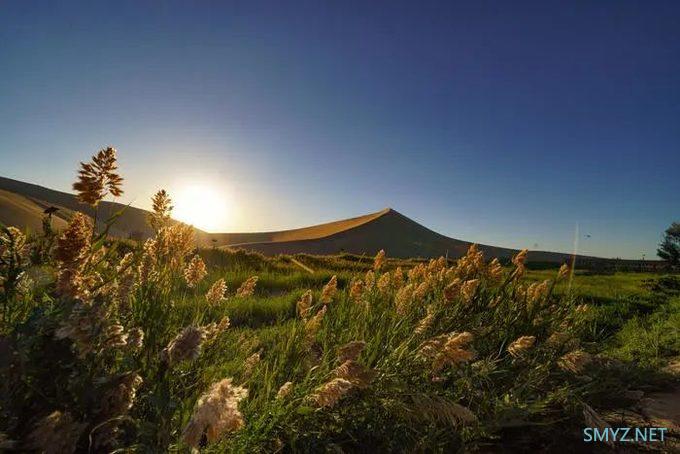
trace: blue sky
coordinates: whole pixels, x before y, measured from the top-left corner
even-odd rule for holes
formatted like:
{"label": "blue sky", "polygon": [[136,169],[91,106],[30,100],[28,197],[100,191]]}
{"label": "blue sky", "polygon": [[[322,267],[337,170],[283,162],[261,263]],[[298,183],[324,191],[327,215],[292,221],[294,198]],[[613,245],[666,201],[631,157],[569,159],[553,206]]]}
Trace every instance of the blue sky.
{"label": "blue sky", "polygon": [[172,1],[60,2],[4,1],[0,6],[0,175],[69,191],[78,163],[106,144],[118,148],[126,192],[122,201],[148,208],[148,199],[159,187],[177,191],[198,181],[219,191],[231,208],[219,231],[287,229],[367,213],[389,206],[443,234],[480,243],[571,252],[577,223],[580,229],[579,252],[610,257],[652,257],[663,230],[680,215],[680,2],[587,2],[348,2],[188,2]]}

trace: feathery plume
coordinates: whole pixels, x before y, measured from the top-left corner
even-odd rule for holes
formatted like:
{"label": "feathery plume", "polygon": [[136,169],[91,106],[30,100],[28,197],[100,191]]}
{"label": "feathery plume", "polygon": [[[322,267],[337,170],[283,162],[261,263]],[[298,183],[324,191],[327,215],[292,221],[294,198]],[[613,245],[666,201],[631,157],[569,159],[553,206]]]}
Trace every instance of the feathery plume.
{"label": "feathery plume", "polygon": [[475,337],[469,332],[463,332],[461,333],[453,332],[449,334],[446,334],[435,337],[423,343],[419,350],[419,355],[425,358],[432,360],[432,369],[435,373],[448,365],[455,365],[472,360],[477,354],[468,346]]}
{"label": "feathery plume", "polygon": [[235,296],[242,298],[249,297],[253,295],[258,280],[258,276],[252,276],[242,283],[242,284],[238,289]]}
{"label": "feathery plume", "polygon": [[200,256],[196,253],[184,270],[184,278],[186,282],[188,287],[195,288],[205,277],[208,273],[204,262]]}
{"label": "feathery plume", "polygon": [[473,279],[464,282],[461,287],[461,294],[465,303],[468,304],[471,302],[475,295],[480,283],[480,279]]}
{"label": "feathery plume", "polygon": [[381,249],[376,255],[374,259],[373,270],[377,272],[381,270],[384,265],[386,256],[385,251]]}
{"label": "feathery plume", "polygon": [[421,335],[427,331],[431,326],[434,321],[435,312],[433,306],[429,305],[426,310],[427,312],[425,317],[419,321],[414,331],[415,335]]}
{"label": "feathery plume", "polygon": [[413,284],[410,283],[399,289],[396,294],[394,299],[397,313],[401,315],[406,314],[409,310],[411,306],[413,299]]}
{"label": "feathery plume", "polygon": [[332,371],[332,375],[336,378],[344,379],[350,382],[354,386],[358,388],[367,388],[376,376],[376,371],[365,367],[353,359],[348,359],[335,369]]}
{"label": "feathery plume", "polygon": [[585,370],[593,361],[593,356],[586,352],[580,350],[576,350],[563,355],[557,363],[560,369],[571,372],[575,374],[582,374]]}
{"label": "feathery plume", "polygon": [[383,273],[378,280],[377,285],[378,291],[383,294],[387,292],[389,290],[390,286],[390,279],[391,275],[388,273]]}
{"label": "feathery plume", "polygon": [[514,279],[518,279],[524,274],[525,270],[525,262],[527,257],[528,251],[527,249],[524,249],[519,252],[512,258],[512,262],[516,268],[513,274]]}
{"label": "feathery plume", "polygon": [[231,378],[225,378],[211,386],[207,393],[200,397],[195,407],[192,417],[183,432],[182,438],[185,443],[195,448],[199,448],[204,435],[209,443],[217,441],[224,433],[236,431],[242,428],[244,424],[243,416],[238,409],[239,402],[247,397],[248,389],[233,385]]}
{"label": "feathery plume", "polygon": [[404,283],[404,273],[401,267],[397,267],[393,272],[393,274],[392,281],[395,288],[400,288]]}
{"label": "feathery plume", "polygon": [[343,362],[349,360],[356,360],[361,352],[362,352],[366,345],[365,341],[353,341],[341,346],[338,350],[338,361]]}
{"label": "feathery plume", "polygon": [[59,236],[55,250],[55,257],[58,269],[57,280],[57,289],[61,295],[69,297],[87,297],[87,290],[83,274],[90,250],[92,230],[92,225],[90,219],[79,211],[73,217],[67,229]]}
{"label": "feathery plume", "polygon": [[224,279],[219,279],[212,285],[208,291],[205,296],[206,299],[209,304],[214,305],[218,304],[226,299],[225,294],[227,290],[227,287]]}
{"label": "feathery plume", "polygon": [[192,227],[187,225],[179,223],[161,228],[157,233],[155,240],[152,244],[154,249],[154,257],[160,263],[166,264],[173,270],[178,270],[183,265],[184,259],[194,249],[194,231]]}
{"label": "feathery plume", "polygon": [[333,275],[327,284],[323,288],[321,294],[320,301],[324,304],[331,303],[337,291],[337,276]]}
{"label": "feathery plume", "polygon": [[293,382],[289,381],[285,383],[279,388],[279,389],[276,396],[276,399],[283,399],[289,395],[292,392],[293,388]]}
{"label": "feathery plume", "polygon": [[108,147],[95,154],[89,163],[80,163],[81,169],[79,170],[78,181],[73,184],[73,188],[77,193],[78,200],[91,206],[96,207],[103,198],[109,193],[115,197],[121,196],[123,192],[121,188],[123,178],[116,174],[117,166],[116,151],[113,147]]}
{"label": "feathery plume", "polygon": [[260,353],[256,352],[251,355],[247,358],[244,363],[244,376],[249,377],[252,373],[257,365],[260,363],[261,359]]}
{"label": "feathery plume", "polygon": [[352,383],[346,379],[340,378],[335,378],[317,388],[311,396],[312,400],[320,407],[332,407],[353,388]]}
{"label": "feathery plume", "polygon": [[152,211],[148,216],[149,225],[157,232],[162,228],[169,224],[171,212],[173,208],[171,199],[168,193],[164,189],[160,189],[152,198]]}
{"label": "feathery plume", "polygon": [[144,331],[140,328],[137,327],[130,330],[128,334],[127,341],[127,346],[134,350],[140,349],[142,347],[144,338]]}
{"label": "feathery plume", "polygon": [[320,329],[325,314],[327,310],[327,306],[324,305],[318,312],[305,323],[305,338],[307,342],[311,342],[314,338]]}
{"label": "feathery plume", "polygon": [[166,362],[171,366],[185,360],[195,359],[200,355],[202,343],[206,340],[207,334],[206,330],[201,327],[191,326],[187,326],[173,339],[161,353],[161,359]]}
{"label": "feathery plume", "polygon": [[313,295],[311,290],[307,290],[301,297],[297,304],[297,309],[298,315],[302,318],[306,318],[309,314],[313,301]]}
{"label": "feathery plume", "polygon": [[133,406],[136,395],[136,391],[143,382],[142,378],[136,372],[129,372],[115,378],[114,383],[110,390],[104,396],[101,405],[99,415],[103,418],[107,419],[124,414]]}
{"label": "feathery plume", "polygon": [[360,302],[364,292],[364,282],[360,279],[354,278],[350,285],[350,289],[349,293],[350,299],[356,303]]}
{"label": "feathery plume", "polygon": [[563,279],[568,275],[570,271],[570,267],[565,263],[566,264],[562,264],[558,272],[556,280],[559,281]]}
{"label": "feathery plume", "polygon": [[492,282],[497,282],[501,280],[503,275],[503,270],[501,265],[498,259],[494,258],[487,267],[487,275],[488,279]]}
{"label": "feathery plume", "polygon": [[513,342],[508,346],[507,351],[514,357],[519,356],[529,349],[534,346],[536,339],[534,336],[521,336]]}
{"label": "feathery plume", "polygon": [[369,291],[373,289],[375,285],[376,281],[375,272],[372,270],[368,270],[365,275],[364,280],[365,287],[364,285],[365,291]]}
{"label": "feathery plume", "polygon": [[461,279],[456,278],[445,287],[443,292],[445,300],[448,302],[452,302],[459,296],[461,291],[462,283]]}
{"label": "feathery plume", "polygon": [[45,454],[54,454],[71,453],[75,452],[77,443],[83,431],[86,427],[88,423],[81,423],[75,420],[68,412],[55,411],[37,422],[27,439],[26,447],[37,450]]}

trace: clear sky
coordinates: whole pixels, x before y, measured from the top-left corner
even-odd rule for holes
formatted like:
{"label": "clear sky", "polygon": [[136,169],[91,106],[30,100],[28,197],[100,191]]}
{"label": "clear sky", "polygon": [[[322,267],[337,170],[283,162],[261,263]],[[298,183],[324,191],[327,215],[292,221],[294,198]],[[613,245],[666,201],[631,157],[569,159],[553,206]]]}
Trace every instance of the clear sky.
{"label": "clear sky", "polygon": [[580,229],[579,252],[610,257],[651,258],[663,230],[680,216],[680,1],[496,2],[355,1],[257,2],[120,1],[40,2],[22,0],[0,2],[0,175],[69,191],[78,163],[106,144],[118,148],[126,192],[121,201],[148,208],[150,196],[161,186],[180,197],[198,183],[219,193],[212,230],[231,231],[270,230],[296,227],[372,212],[389,206],[441,233],[461,239],[502,246],[571,251],[577,223]]}

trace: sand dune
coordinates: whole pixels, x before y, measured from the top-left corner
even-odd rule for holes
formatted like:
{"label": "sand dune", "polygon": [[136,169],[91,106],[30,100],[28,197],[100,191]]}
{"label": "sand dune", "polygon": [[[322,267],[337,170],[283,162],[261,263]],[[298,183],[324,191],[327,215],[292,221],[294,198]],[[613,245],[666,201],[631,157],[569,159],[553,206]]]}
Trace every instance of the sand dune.
{"label": "sand dune", "polygon": [[[422,257],[427,258],[446,256],[456,258],[464,254],[471,243],[442,235],[425,227],[392,209],[388,208],[371,214],[307,227],[281,231],[242,233],[209,233],[196,229],[197,245],[248,249],[268,255],[303,253],[325,255],[348,253],[371,256],[381,249],[386,250],[391,257],[400,258]],[[40,229],[44,209],[51,205],[59,208],[53,219],[53,224],[56,229],[64,228],[75,210],[93,215],[92,208],[80,203],[73,194],[53,190],[36,185],[0,177],[0,222],[36,231]],[[104,220],[123,210],[110,234],[121,238],[146,239],[154,233],[147,224],[148,211],[114,202],[101,202],[99,209],[99,220]],[[570,254],[554,252],[531,251],[527,259],[534,262],[563,263],[569,260]],[[517,250],[480,244],[480,249],[489,257],[510,258]],[[578,256],[581,262],[597,266],[612,260],[593,257]]]}

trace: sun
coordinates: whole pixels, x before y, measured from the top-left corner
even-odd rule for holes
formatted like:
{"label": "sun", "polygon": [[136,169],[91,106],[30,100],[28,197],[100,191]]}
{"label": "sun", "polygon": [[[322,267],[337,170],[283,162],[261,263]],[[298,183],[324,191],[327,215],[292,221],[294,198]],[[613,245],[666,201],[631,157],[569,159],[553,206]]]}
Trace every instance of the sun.
{"label": "sun", "polygon": [[173,218],[191,225],[202,230],[210,232],[215,232],[224,231],[226,225],[228,225],[233,215],[233,208],[229,194],[225,191],[218,191],[211,187],[204,185],[196,184],[194,185],[188,185],[180,189],[174,199]]}

